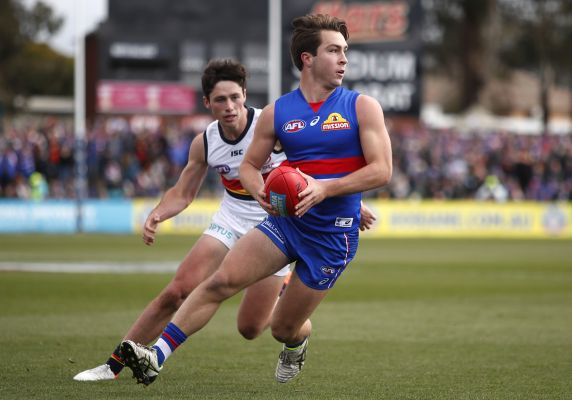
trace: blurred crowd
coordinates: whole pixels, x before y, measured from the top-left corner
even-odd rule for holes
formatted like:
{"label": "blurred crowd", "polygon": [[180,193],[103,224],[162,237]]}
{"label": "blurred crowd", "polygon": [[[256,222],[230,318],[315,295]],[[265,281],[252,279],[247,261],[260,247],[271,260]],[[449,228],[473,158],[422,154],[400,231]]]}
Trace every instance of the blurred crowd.
{"label": "blurred crowd", "polygon": [[521,135],[500,131],[473,133],[461,133],[450,130],[439,130],[417,129],[412,131],[396,132],[391,134],[393,153],[394,173],[386,194],[388,197],[400,199],[416,198],[421,199],[489,199],[498,201],[517,200],[536,200],[541,201],[572,200],[572,135]]}
{"label": "blurred crowd", "polygon": [[[181,130],[178,125],[165,125],[152,129],[147,128],[133,129],[126,119],[115,118],[100,121],[85,134],[85,155],[87,194],[88,198],[120,198],[157,197],[174,184],[187,161],[189,146],[196,133],[190,130]],[[55,199],[76,198],[78,193],[75,183],[75,160],[74,147],[77,143],[71,121],[63,122],[51,119],[42,123],[7,127],[0,136],[0,198],[51,198]]]}
{"label": "blurred crowd", "polygon": [[[568,135],[517,135],[499,131],[480,133],[462,133],[450,130],[434,130],[423,128],[390,132],[393,150],[394,171],[390,185],[378,191],[366,193],[366,197],[405,199],[491,199],[497,201],[522,200],[572,200],[572,137]],[[187,161],[189,146],[197,132],[189,129],[182,129],[176,124],[162,124],[154,128],[133,129],[126,119],[115,118],[98,122],[86,135],[87,195],[91,198],[120,198],[157,197],[174,184]],[[77,191],[74,182],[75,167],[74,148],[76,143],[71,122],[48,119],[39,124],[24,124],[5,127],[0,136],[0,198],[45,199],[77,198]],[[223,192],[215,171],[210,171],[199,196],[218,196]]]}

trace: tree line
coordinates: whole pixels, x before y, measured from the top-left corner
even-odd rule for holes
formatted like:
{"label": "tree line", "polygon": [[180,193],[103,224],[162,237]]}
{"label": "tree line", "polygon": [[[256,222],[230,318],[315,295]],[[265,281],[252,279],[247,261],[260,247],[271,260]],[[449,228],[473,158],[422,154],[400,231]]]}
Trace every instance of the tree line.
{"label": "tree line", "polygon": [[1,0],[0,5],[0,107],[8,113],[16,111],[15,100],[20,96],[24,98],[33,95],[51,95],[72,96],[74,83],[73,64],[73,59],[59,53],[48,46],[45,42],[60,29],[64,21],[62,17],[56,15],[51,7],[41,1],[36,2],[32,7],[26,7],[20,0]]}
{"label": "tree line", "polygon": [[[450,98],[450,103],[446,105],[450,112],[462,112],[479,101],[481,91],[487,82],[493,79],[508,79],[514,70],[526,70],[537,76],[540,82],[540,96],[538,100],[543,112],[544,123],[548,119],[548,89],[555,84],[572,90],[572,0],[422,0],[425,12],[424,47],[426,53],[425,72],[446,76],[454,80],[458,89]],[[501,114],[508,111],[499,103],[494,111]]]}

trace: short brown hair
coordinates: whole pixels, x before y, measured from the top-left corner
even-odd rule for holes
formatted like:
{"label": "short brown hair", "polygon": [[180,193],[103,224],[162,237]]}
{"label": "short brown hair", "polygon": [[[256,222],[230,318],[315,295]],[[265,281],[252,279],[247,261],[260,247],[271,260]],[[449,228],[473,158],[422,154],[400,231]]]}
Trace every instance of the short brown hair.
{"label": "short brown hair", "polygon": [[245,67],[240,63],[231,59],[214,59],[209,62],[203,72],[202,79],[202,85],[203,95],[208,98],[215,86],[220,81],[231,81],[236,82],[244,91],[246,88],[246,75],[247,75]]}
{"label": "short brown hair", "polygon": [[308,52],[315,56],[317,53],[317,49],[321,43],[321,36],[320,32],[323,30],[329,30],[339,32],[344,36],[345,40],[349,40],[349,33],[345,21],[329,15],[321,14],[309,14],[304,16],[295,18],[292,22],[292,26],[294,29],[291,40],[290,50],[292,60],[297,69],[301,71],[303,64],[301,58],[302,52]]}

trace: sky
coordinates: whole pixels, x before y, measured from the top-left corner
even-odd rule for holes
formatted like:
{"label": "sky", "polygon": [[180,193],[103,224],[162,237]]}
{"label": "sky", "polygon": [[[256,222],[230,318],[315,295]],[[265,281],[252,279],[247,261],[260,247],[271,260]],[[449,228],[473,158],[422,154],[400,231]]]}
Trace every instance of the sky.
{"label": "sky", "polygon": [[[69,56],[73,56],[75,47],[75,41],[77,37],[76,31],[83,34],[93,31],[101,21],[107,17],[108,7],[108,0],[41,0],[52,8],[57,16],[64,17],[64,23],[57,35],[56,35],[49,40],[49,44],[58,51],[63,53]],[[33,6],[38,0],[20,0],[28,7]]]}

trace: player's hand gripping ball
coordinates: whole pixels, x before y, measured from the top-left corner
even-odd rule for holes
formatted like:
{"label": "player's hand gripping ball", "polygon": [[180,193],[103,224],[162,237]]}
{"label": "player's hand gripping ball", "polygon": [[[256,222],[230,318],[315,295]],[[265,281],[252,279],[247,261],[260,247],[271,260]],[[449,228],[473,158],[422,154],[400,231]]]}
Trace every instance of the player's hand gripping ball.
{"label": "player's hand gripping ball", "polygon": [[295,207],[300,201],[298,194],[307,187],[307,182],[297,170],[291,167],[285,166],[281,166],[274,169],[268,176],[265,183],[265,187],[266,201],[272,205],[274,209],[278,212],[280,216],[293,216],[295,212]]}

